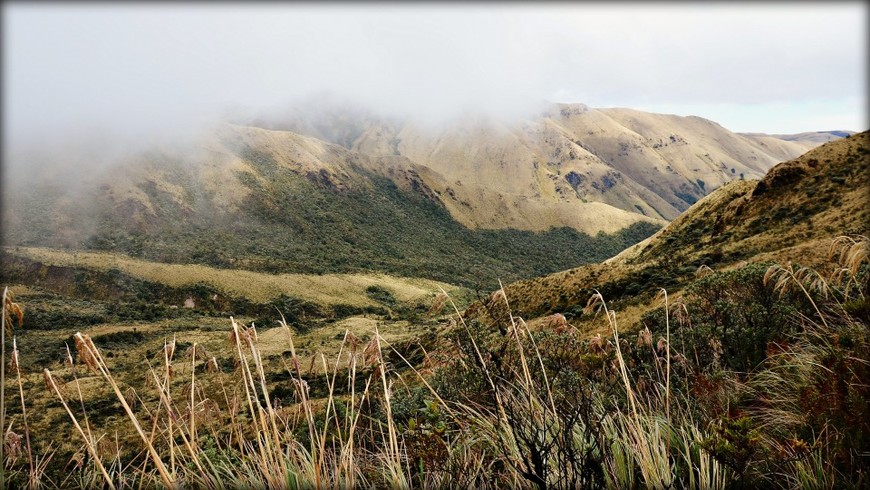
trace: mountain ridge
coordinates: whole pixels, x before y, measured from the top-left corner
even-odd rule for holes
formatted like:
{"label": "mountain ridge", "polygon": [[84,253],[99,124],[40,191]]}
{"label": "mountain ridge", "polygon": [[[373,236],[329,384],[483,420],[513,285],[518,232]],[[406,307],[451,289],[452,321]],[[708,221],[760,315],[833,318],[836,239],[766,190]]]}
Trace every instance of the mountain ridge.
{"label": "mountain ridge", "polygon": [[62,177],[36,188],[29,181],[5,194],[4,235],[9,244],[112,251],[152,260],[267,271],[313,273],[373,270],[452,281],[450,259],[455,256],[462,281],[509,281],[604,259],[646,236],[678,214],[678,206],[688,205],[729,180],[751,176],[796,147],[787,143],[762,151],[762,146],[704,119],[642,113],[626,109],[593,109],[577,104],[555,105],[540,118],[511,125],[492,119],[473,118],[439,133],[352,113],[331,133],[329,120],[313,125],[318,137],[284,129],[220,123],[186,147],[157,147],[95,173],[87,185],[69,186]]}
{"label": "mountain ridge", "polygon": [[[459,183],[451,189],[462,196],[473,196],[477,191],[476,184],[496,181],[498,192],[546,202],[575,205],[587,202],[601,202],[626,211],[658,219],[672,220],[693,202],[721,184],[739,177],[758,178],[775,163],[800,155],[805,149],[802,145],[781,141],[775,146],[737,135],[706,119],[645,113],[628,109],[593,109],[581,104],[557,104],[537,118],[510,127],[497,121],[466,121],[434,135],[412,125],[395,127],[385,124],[368,127],[355,142],[353,148],[365,154],[398,154],[441,173],[448,181]],[[451,213],[468,226],[493,226],[467,212],[451,209]],[[516,213],[503,216],[504,222],[514,226],[521,222],[523,206],[515,203]],[[562,220],[561,225],[577,226]]]}
{"label": "mountain ridge", "polygon": [[822,145],[797,158],[778,164],[758,181],[734,181],[723,186],[695,204],[685,213],[657,233],[600,264],[592,264],[506,285],[506,296],[515,314],[529,319],[559,312],[572,312],[580,317],[580,310],[594,290],[602,291],[605,298],[619,306],[621,299],[633,296],[644,297],[642,301],[624,305],[627,309],[643,310],[642,302],[651,300],[658,288],[669,288],[673,294],[693,278],[699,267],[703,266],[718,270],[736,267],[751,262],[798,262],[803,266],[819,266],[823,263],[832,239],[839,235],[866,235],[870,230],[870,196],[867,192],[870,170],[866,163],[870,149],[870,132],[863,132]]}

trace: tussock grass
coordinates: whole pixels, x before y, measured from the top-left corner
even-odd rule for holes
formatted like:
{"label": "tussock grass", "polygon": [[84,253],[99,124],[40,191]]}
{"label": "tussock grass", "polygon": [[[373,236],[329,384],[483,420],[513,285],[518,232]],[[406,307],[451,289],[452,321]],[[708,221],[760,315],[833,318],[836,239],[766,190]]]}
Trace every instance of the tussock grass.
{"label": "tussock grass", "polygon": [[[294,331],[282,317],[280,328],[263,331],[230,318],[226,336],[234,367],[227,368],[199,343],[167,337],[162,349],[140,365],[143,386],[135,390],[117,380],[106,357],[87,334],[76,333],[64,367],[44,371],[48,388],[70,422],[64,434],[81,446],[78,468],[55,480],[45,473],[50,454],[35,455],[27,441],[17,447],[10,433],[27,435],[29,407],[17,361],[13,362],[22,416],[15,416],[6,430],[4,449],[7,481],[32,487],[301,488],[723,488],[768,486],[776,488],[858,488],[867,484],[868,412],[870,369],[870,334],[855,302],[866,301],[870,271],[863,237],[839,239],[835,265],[829,273],[789,265],[770,268],[767,286],[795,305],[794,319],[805,326],[786,342],[770,343],[764,361],[750,372],[735,372],[693,360],[692,346],[681,345],[686,329],[698,330],[704,319],[689,317],[691,294],[674,302],[663,289],[659,297],[663,327],[628,333],[600,291],[588,299],[586,314],[596,314],[606,334],[589,338],[561,316],[552,316],[533,327],[513,313],[503,288],[491,296],[491,325],[463,316],[446,292],[438,296],[438,309],[452,305],[453,313],[445,317],[454,327],[437,352],[426,352],[423,363],[411,362],[374,323],[347,324],[334,354],[301,359]],[[125,437],[109,434],[93,419],[96,385],[109,394],[129,433]],[[714,281],[721,273],[706,269],[698,281]],[[4,302],[3,318],[13,312],[11,299]],[[12,361],[19,359],[17,345],[13,342]]]}

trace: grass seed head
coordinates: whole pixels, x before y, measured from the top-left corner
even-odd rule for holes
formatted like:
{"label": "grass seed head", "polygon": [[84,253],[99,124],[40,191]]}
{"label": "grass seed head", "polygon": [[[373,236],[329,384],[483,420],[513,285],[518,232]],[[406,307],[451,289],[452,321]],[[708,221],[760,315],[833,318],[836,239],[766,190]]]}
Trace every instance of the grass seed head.
{"label": "grass seed head", "polygon": [[569,328],[567,320],[563,314],[559,313],[555,313],[549,317],[545,324],[546,328],[553,330],[557,333],[562,333]]}
{"label": "grass seed head", "polygon": [[829,252],[829,259],[837,258],[839,264],[849,270],[853,276],[857,274],[862,264],[870,260],[870,238],[863,236],[852,237],[848,236],[839,236],[833,240]]}
{"label": "grass seed head", "polygon": [[345,339],[346,343],[350,346],[351,352],[355,354],[357,351],[358,347],[362,344],[362,340],[354,334],[352,332],[348,331]]}
{"label": "grass seed head", "polygon": [[12,322],[14,317],[17,321],[19,329],[23,325],[24,312],[21,306],[13,301],[13,295],[7,288],[3,305],[3,311],[7,333],[11,334]]}
{"label": "grass seed head", "polygon": [[586,306],[583,308],[583,312],[587,314],[596,313],[600,310],[604,303],[602,295],[598,291],[588,299]]}
{"label": "grass seed head", "polygon": [[128,387],[125,393],[125,401],[130,407],[135,409],[137,403],[139,399],[135,390],[133,387]]}
{"label": "grass seed head", "polygon": [[6,431],[4,438],[4,448],[8,459],[14,461],[18,459],[22,452],[22,436],[14,432],[10,429]]}
{"label": "grass seed head", "polygon": [[[636,342],[637,347],[652,347],[652,334],[648,327],[643,328],[638,334],[637,343]],[[598,334],[599,339],[601,334]]]}
{"label": "grass seed head", "polygon": [[592,352],[598,354],[603,353],[605,349],[605,341],[602,337],[600,333],[597,333],[590,341],[589,347]]}
{"label": "grass seed head", "polygon": [[663,337],[659,337],[659,338],[656,345],[656,351],[660,353],[666,350],[667,346],[667,340]]}
{"label": "grass seed head", "polygon": [[97,360],[94,353],[96,349],[89,335],[85,334],[77,333],[74,337],[77,353],[77,357],[91,370],[96,371],[98,368]]}
{"label": "grass seed head", "polygon": [[364,360],[364,364],[369,367],[379,363],[380,357],[378,345],[376,337],[373,337],[368,344],[365,349],[363,353]]}
{"label": "grass seed head", "polygon": [[195,362],[201,360],[209,360],[212,356],[205,348],[198,344],[194,344],[185,349],[183,356],[186,359],[192,360]]}

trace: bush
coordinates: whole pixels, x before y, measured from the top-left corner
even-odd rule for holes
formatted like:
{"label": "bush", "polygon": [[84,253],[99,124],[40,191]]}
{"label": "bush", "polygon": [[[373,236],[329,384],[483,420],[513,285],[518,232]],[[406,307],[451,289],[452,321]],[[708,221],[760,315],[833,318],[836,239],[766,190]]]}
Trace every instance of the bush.
{"label": "bush", "polygon": [[[715,273],[696,280],[686,288],[685,306],[688,314],[686,321],[672,325],[673,344],[677,346],[689,346],[687,352],[699,366],[707,366],[712,370],[724,369],[747,373],[756,367],[764,360],[767,347],[772,343],[781,343],[789,339],[801,326],[795,322],[796,313],[806,312],[806,306],[795,294],[782,295],[770,285],[765,285],[764,278],[770,264],[753,264],[731,271]],[[644,315],[642,324],[654,331],[664,331],[664,311],[660,309]]]}

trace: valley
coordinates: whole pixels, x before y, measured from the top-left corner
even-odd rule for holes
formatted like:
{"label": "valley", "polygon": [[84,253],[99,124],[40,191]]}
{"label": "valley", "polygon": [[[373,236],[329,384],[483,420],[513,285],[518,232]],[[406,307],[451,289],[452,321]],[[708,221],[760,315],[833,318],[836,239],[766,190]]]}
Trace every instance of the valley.
{"label": "valley", "polygon": [[870,488],[870,139],[866,70],[869,3],[612,3],[266,2],[37,2],[3,1],[0,227],[0,490],[477,489],[861,490]]}
{"label": "valley", "polygon": [[[686,171],[686,148],[606,156],[610,141],[589,139],[583,145],[599,148],[581,164],[573,157],[512,183],[519,169],[501,169],[487,177],[461,165],[451,154],[484,154],[478,165],[493,166],[493,135],[478,149],[453,136],[428,148],[406,127],[397,153],[377,155],[364,131],[348,148],[303,134],[226,125],[208,145],[209,153],[146,153],[91,183],[97,194],[46,193],[36,206],[15,207],[7,213],[0,282],[10,287],[4,311],[25,311],[3,319],[15,348],[5,391],[26,401],[5,403],[12,436],[27,435],[28,453],[44,455],[40,477],[64,487],[88,486],[102,480],[100,461],[119,479],[125,465],[166,467],[166,475],[152,469],[134,479],[210,486],[226,468],[229,487],[257,484],[277,470],[300,482],[354,480],[375,486],[400,481],[418,486],[447,474],[441,464],[461,465],[450,485],[486,486],[486,472],[473,470],[473,461],[510,461],[506,440],[521,456],[517,467],[497,470],[498,484],[526,485],[540,475],[523,456],[542,449],[525,434],[551,422],[587,439],[587,451],[601,451],[596,433],[618,445],[635,437],[620,430],[654,430],[640,425],[674,409],[674,430],[683,431],[687,447],[701,447],[721,476],[706,476],[714,486],[733,480],[758,482],[779,463],[759,455],[741,475],[713,426],[694,425],[689,414],[722,424],[750,424],[753,419],[726,414],[661,377],[665,358],[675,382],[701,387],[742,407],[741,397],[717,380],[726,375],[748,390],[773,344],[795,338],[795,348],[810,348],[791,325],[796,315],[824,325],[840,307],[840,334],[855,339],[846,356],[864,356],[867,314],[867,176],[868,132],[839,138],[777,165],[770,154],[755,165],[698,169],[704,183],[680,198],[686,178],[634,186],[666,162],[676,175]],[[425,468],[397,478],[376,473],[362,452],[355,455],[351,474],[337,459],[314,462],[304,453],[331,455],[327,440],[346,449],[358,444],[367,451],[391,451],[396,463]],[[582,472],[598,466],[590,452],[568,455],[571,444],[554,436],[551,448],[572,470],[549,476],[555,484],[579,484]],[[610,118],[647,139],[663,133],[643,126],[663,118],[615,109],[590,115],[570,106],[560,117]],[[622,159],[639,159],[621,171],[612,166],[613,190],[599,183],[584,191],[580,169]],[[798,285],[815,273],[830,289],[777,292],[766,282],[770,271],[787,271]],[[498,136],[506,162],[537,158],[526,136]],[[861,375],[849,364],[843,409],[860,411]],[[749,138],[785,159],[795,149],[784,140],[756,135]],[[258,433],[300,452],[271,461]],[[56,440],[51,432],[72,422],[87,424],[85,436]],[[782,429],[802,444],[818,426],[808,422]],[[20,449],[7,477],[23,485],[28,471]],[[469,423],[486,432],[483,446],[462,434]],[[861,437],[829,444],[830,451],[865,446]],[[786,444],[778,433],[764,433],[764,445]],[[664,118],[680,128],[707,122]],[[863,462],[849,459],[841,471],[859,471]],[[561,220],[562,204],[582,221]],[[552,209],[549,223],[529,209]],[[130,428],[150,425],[150,439]],[[604,485],[599,473],[582,485]],[[495,410],[506,410],[507,420],[496,423]],[[734,161],[757,157],[735,150]],[[441,452],[458,447],[472,456]],[[543,368],[529,369],[525,355]],[[789,457],[805,457],[797,445]],[[674,408],[664,408],[673,390]],[[691,457],[676,464],[692,468]]]}

